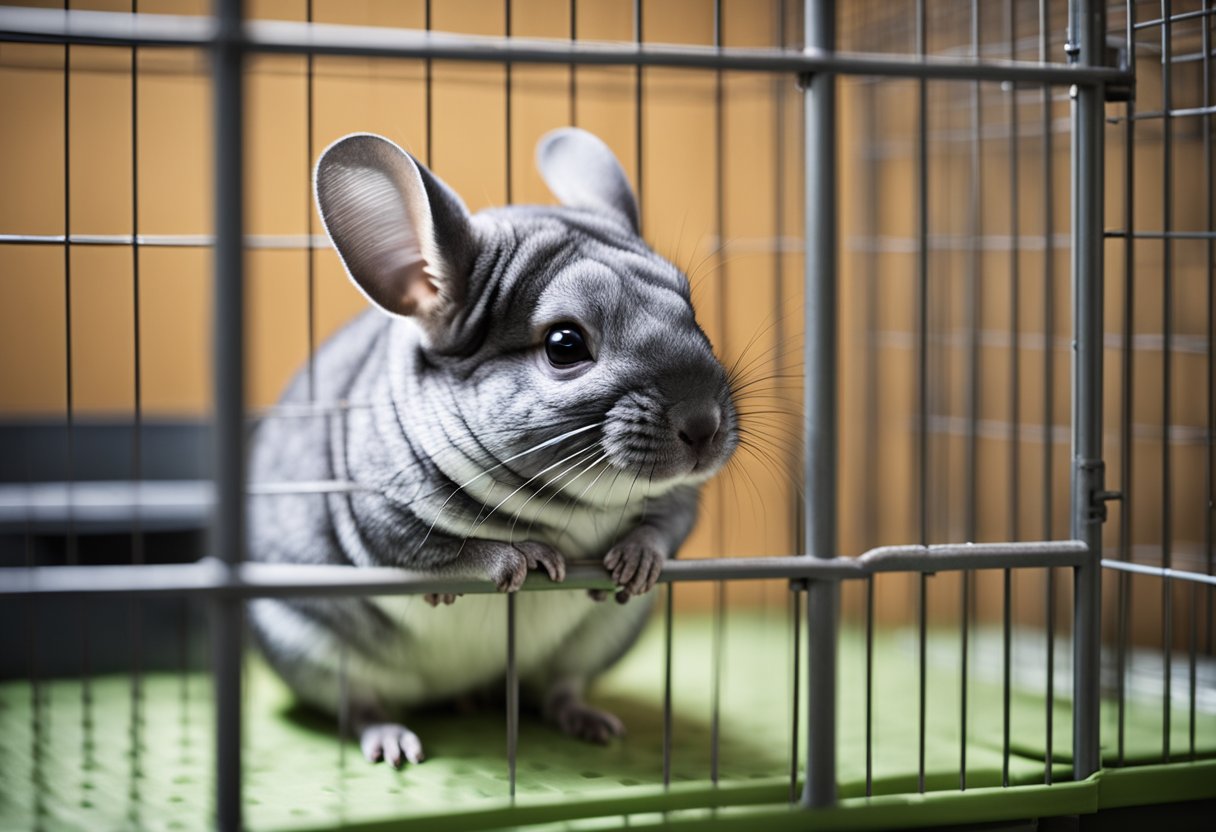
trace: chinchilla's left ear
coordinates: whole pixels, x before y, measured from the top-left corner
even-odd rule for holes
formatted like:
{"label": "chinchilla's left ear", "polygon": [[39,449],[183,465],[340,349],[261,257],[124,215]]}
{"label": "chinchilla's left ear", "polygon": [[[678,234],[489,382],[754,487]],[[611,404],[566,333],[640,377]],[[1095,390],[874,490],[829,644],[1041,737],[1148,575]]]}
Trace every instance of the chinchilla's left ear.
{"label": "chinchilla's left ear", "polygon": [[610,149],[601,139],[584,130],[568,127],[549,132],[538,143],[536,156],[538,168],[545,183],[563,205],[592,210],[610,215],[627,224],[636,234],[639,230],[638,206],[626,174]]}
{"label": "chinchilla's left ear", "polygon": [[466,206],[445,184],[393,142],[373,134],[355,134],[340,139],[324,151],[317,164],[314,180],[316,201],[326,229],[355,285],[372,302],[390,315],[415,318],[432,336],[438,335],[465,301],[470,273],[476,257],[475,240]]}

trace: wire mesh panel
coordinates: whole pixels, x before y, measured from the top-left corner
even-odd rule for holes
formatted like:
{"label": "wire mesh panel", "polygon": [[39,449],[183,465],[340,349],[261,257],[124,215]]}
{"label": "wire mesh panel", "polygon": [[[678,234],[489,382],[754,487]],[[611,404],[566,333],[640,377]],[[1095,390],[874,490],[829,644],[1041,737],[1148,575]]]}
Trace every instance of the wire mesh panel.
{"label": "wire mesh panel", "polygon": [[[301,828],[395,821],[519,826],[562,821],[705,823],[724,805],[756,822],[803,823],[787,803],[917,824],[1092,812],[1113,766],[1205,759],[1151,801],[1209,798],[1216,723],[1212,694],[1212,245],[1210,13],[1206,2],[1111,8],[1085,2],[683,2],[230,3],[204,8],[118,3],[104,13],[0,9],[0,101],[6,190],[0,201],[0,590],[10,625],[0,684],[0,825],[56,828],[138,825]],[[367,764],[357,750],[349,649],[332,656],[337,703],[331,716],[301,706],[246,641],[243,613],[250,598],[357,596],[390,611],[418,593],[487,593],[488,584],[390,570],[245,563],[247,511],[271,501],[388,499],[383,485],[347,475],[265,482],[244,473],[248,430],[280,419],[340,433],[378,404],[331,395],[317,375],[316,348],[364,306],[314,214],[311,175],[318,153],[348,131],[374,131],[395,139],[474,208],[552,201],[530,160],[538,138],[564,123],[590,129],[611,147],[634,186],[644,239],[688,276],[699,320],[731,374],[745,430],[729,469],[709,485],[683,560],[664,566],[657,607],[636,648],[595,686],[595,700],[626,719],[630,735],[602,750],[561,738],[529,713],[520,674],[526,595],[495,599],[488,659],[505,667],[488,698],[425,715],[428,762],[399,771]],[[561,591],[613,590],[598,563],[571,566]],[[278,393],[299,367],[304,395],[283,404]],[[524,593],[553,589],[530,577]]]}

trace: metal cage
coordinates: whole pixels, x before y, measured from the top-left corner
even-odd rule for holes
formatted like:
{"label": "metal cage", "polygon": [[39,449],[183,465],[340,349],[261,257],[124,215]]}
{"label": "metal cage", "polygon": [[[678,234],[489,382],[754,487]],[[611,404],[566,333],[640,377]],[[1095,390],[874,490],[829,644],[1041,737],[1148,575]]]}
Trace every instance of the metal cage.
{"label": "metal cage", "polygon": [[[1043,569],[1047,575],[1048,691],[1045,783],[1051,785],[1056,570],[1072,574],[1072,781],[1085,781],[1115,762],[1101,753],[1104,569],[1117,574],[1114,622],[1118,688],[1118,764],[1122,764],[1122,737],[1131,575],[1146,575],[1160,584],[1162,601],[1163,760],[1170,763],[1171,666],[1174,587],[1191,590],[1190,693],[1192,757],[1199,609],[1205,604],[1208,652],[1212,647],[1212,597],[1213,273],[1212,133],[1210,6],[1175,13],[1167,1],[1156,18],[1143,20],[1138,5],[1127,4],[1125,36],[1108,35],[1108,5],[1097,0],[1070,0],[1065,60],[1052,59],[1047,3],[1040,2],[1037,59],[987,57],[975,23],[971,50],[931,55],[926,2],[915,3],[913,55],[865,53],[838,49],[839,11],[830,0],[803,3],[804,46],[762,49],[721,46],[721,3],[715,3],[715,45],[699,47],[643,42],[641,2],[633,3],[634,44],[488,36],[243,19],[242,0],[217,0],[211,17],[0,8],[0,40],[16,42],[132,48],[195,47],[210,52],[214,107],[214,239],[91,238],[66,228],[62,236],[0,235],[2,245],[214,245],[214,490],[198,485],[176,497],[202,515],[215,500],[209,557],[198,563],[172,565],[13,567],[0,571],[0,597],[15,599],[170,596],[199,598],[209,610],[216,703],[215,807],[218,829],[242,828],[242,605],[254,597],[492,592],[492,586],[388,570],[274,566],[244,562],[245,436],[244,253],[248,245],[301,245],[301,240],[246,240],[243,218],[243,79],[249,55],[373,56],[502,64],[636,67],[640,108],[642,70],[651,66],[762,73],[798,82],[804,100],[805,216],[803,555],[669,562],[661,583],[789,580],[798,617],[805,615],[807,641],[796,646],[793,663],[806,662],[805,725],[792,725],[791,794],[801,784],[800,804],[811,812],[856,805],[837,796],[838,633],[843,585],[863,588],[867,634],[874,626],[873,577],[890,573],[915,575],[919,668],[919,792],[926,792],[926,577],[952,571],[963,572],[961,660],[966,674],[968,623],[976,599],[969,577],[979,570],[1004,571],[1004,752],[1008,787],[1010,580],[1016,570]],[[1067,91],[1071,142],[1067,248],[1071,253],[1071,389],[1069,540],[1052,540],[1048,519],[1043,540],[930,545],[931,345],[929,162],[931,81],[974,84],[973,121],[963,135],[979,158],[979,83],[990,82],[1042,96],[1042,132],[1050,143],[1053,96]],[[857,557],[842,557],[838,529],[841,364],[840,205],[837,86],[842,76],[906,80],[914,85],[916,119],[909,130],[915,210],[912,354],[918,435],[912,495],[919,537],[912,545],[876,547]],[[1172,249],[1181,240],[1201,242],[1206,251],[1206,385],[1204,571],[1176,568],[1170,557],[1171,471]],[[1133,435],[1136,247],[1160,244],[1163,308],[1162,539],[1160,565],[1133,562],[1128,511],[1122,510],[1116,551],[1107,556],[1102,530],[1110,500],[1129,499]],[[1109,489],[1104,450],[1104,368],[1108,254],[1120,246],[1124,262],[1119,491]],[[1171,125],[1201,123],[1206,230],[1177,230]],[[1134,225],[1134,127],[1162,124],[1164,209],[1159,228]],[[13,529],[37,519],[88,515],[88,488],[69,483],[10,494],[0,517]],[[1203,40],[1191,61],[1202,64],[1202,102],[1178,108],[1171,99],[1172,25],[1198,20]],[[507,600],[507,790],[514,799],[519,712],[513,598]],[[1161,34],[1161,104],[1157,110],[1136,109],[1135,93],[1142,32]],[[672,594],[667,589],[665,615],[664,767],[655,779],[670,785]],[[1124,225],[1112,231],[1105,208],[1109,169],[1124,177]],[[154,486],[117,495],[127,514],[155,515]],[[601,569],[574,568],[562,588],[611,588]],[[978,408],[973,400],[967,413],[969,490],[974,491]],[[1122,165],[1108,149],[1108,101],[1125,138]],[[1187,779],[1162,799],[1212,798],[1212,788]],[[967,713],[964,681],[959,786],[966,790]],[[1007,803],[981,817],[1023,817],[1028,810]],[[1055,246],[1049,192],[1043,247]],[[972,319],[963,347],[978,351],[979,324]],[[786,808],[766,808],[751,820],[788,818]],[[1008,249],[1016,264],[1020,237],[1014,218]],[[1015,346],[1013,437],[1019,436]],[[978,257],[978,228],[963,247]],[[524,591],[544,591],[548,583],[528,580]],[[336,489],[351,484],[321,483],[295,486]],[[867,795],[872,752],[867,722]],[[1047,399],[1044,432],[1050,434],[1051,399]],[[1056,804],[1061,814],[1078,812],[1074,804]],[[1017,149],[1011,155],[1016,202]],[[976,540],[972,515],[965,539]],[[1016,102],[1011,135],[1018,135]],[[1050,468],[1050,435],[1043,442]]]}

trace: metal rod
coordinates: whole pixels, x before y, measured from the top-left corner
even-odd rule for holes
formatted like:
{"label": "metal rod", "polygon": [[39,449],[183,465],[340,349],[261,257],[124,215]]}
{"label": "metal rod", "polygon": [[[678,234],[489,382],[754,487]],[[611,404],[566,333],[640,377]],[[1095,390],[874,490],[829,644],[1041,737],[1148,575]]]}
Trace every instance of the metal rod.
{"label": "metal rod", "polygon": [[1176,569],[1156,567],[1127,561],[1103,559],[1100,563],[1102,567],[1122,572],[1149,575],[1165,579],[1182,581],[1216,586],[1216,575]]}
{"label": "metal rod", "polygon": [[[0,597],[114,595],[228,596],[232,598],[387,595],[439,593],[492,593],[497,590],[492,582],[439,576],[390,568],[371,568],[329,565],[279,564],[248,562],[231,566],[212,558],[195,563],[133,566],[11,567],[0,569]],[[854,580],[889,572],[932,573],[979,569],[1075,567],[1089,560],[1086,546],[1078,540],[996,544],[881,547],[856,558],[817,559],[803,556],[723,558],[666,562],[658,583],[709,582],[724,580]],[[523,586],[528,590],[563,589],[610,589],[615,587],[601,565],[594,562],[570,563],[564,583],[557,584],[540,575],[530,575]],[[1170,569],[1171,579],[1216,582],[1216,577]],[[1152,567],[1103,560],[1103,566],[1133,567],[1148,574],[1164,574]]]}
{"label": "metal rod", "polygon": [[[639,215],[639,226],[643,227],[646,215],[644,199],[644,179],[643,156],[644,134],[644,72],[642,63],[637,63],[635,75],[635,94],[634,98],[635,108],[635,163],[636,179],[635,186]],[[633,13],[634,47],[639,53],[643,50],[644,36],[644,15],[643,0],[633,0]],[[571,46],[572,51],[580,46],[576,44]]]}
{"label": "metal rod", "polygon": [[[1090,86],[1131,80],[1127,72],[1098,65],[1072,66],[1029,62],[983,61],[934,56],[920,60],[887,55],[839,52],[816,48],[781,50],[737,48],[716,50],[711,47],[625,44],[561,39],[497,37],[360,26],[261,20],[248,22],[238,43],[247,52],[345,55],[487,62],[716,68],[735,71],[818,73],[956,80],[1015,81]],[[221,29],[215,20],[203,17],[55,10],[7,7],[0,10],[0,40],[158,47],[200,47],[212,44]]]}
{"label": "metal rod", "polygon": [[[1204,181],[1207,185],[1206,210],[1206,225],[1209,233],[1206,246],[1206,318],[1207,420],[1205,466],[1205,506],[1203,526],[1203,537],[1207,574],[1216,574],[1216,549],[1213,514],[1216,510],[1216,461],[1214,457],[1216,430],[1216,190],[1213,186],[1212,119],[1203,119],[1202,129]],[[1204,56],[1202,78],[1202,100],[1205,108],[1212,105],[1211,38],[1211,17],[1203,24],[1201,38]],[[1216,653],[1216,593],[1209,591],[1206,595],[1206,633],[1208,655]],[[1204,11],[1211,11],[1210,0],[1204,0]]]}
{"label": "metal rod", "polygon": [[726,583],[719,581],[715,586],[714,621],[712,658],[711,723],[710,778],[712,784],[717,787],[720,777],[720,733],[721,683],[723,672],[724,631],[726,611]]}
{"label": "metal rod", "polygon": [[[1123,347],[1121,358],[1120,476],[1123,499],[1120,508],[1120,521],[1118,543],[1120,559],[1131,560],[1131,543],[1133,539],[1134,459],[1134,369],[1136,352],[1134,348],[1135,322],[1135,240],[1140,234],[1134,231],[1135,219],[1135,180],[1134,171],[1135,153],[1135,96],[1130,96],[1125,107],[1127,117],[1124,129],[1124,189],[1123,220],[1126,233],[1124,237],[1123,334]],[[1117,691],[1117,733],[1116,752],[1118,765],[1123,765],[1125,754],[1127,645],[1130,613],[1129,582],[1121,576],[1117,586],[1117,605],[1118,613],[1116,655]],[[1126,13],[1129,24],[1134,27],[1135,4],[1129,0]]]}
{"label": "metal rod", "polygon": [[[1044,436],[1049,436],[1054,426],[1055,392],[1055,350],[1050,346],[1055,336],[1055,308],[1053,162],[1052,103],[1051,87],[1044,85],[1042,91],[1043,199],[1044,292],[1043,297],[1044,332],[1043,367],[1044,389],[1042,420]],[[1045,699],[1045,759],[1044,782],[1049,785],[1053,782],[1054,734],[1055,619],[1056,575],[1051,567],[1045,570],[1045,619],[1047,669]],[[1044,441],[1041,445],[1042,459],[1042,539],[1051,539],[1054,535],[1054,443]],[[1050,47],[1048,0],[1039,0],[1039,58],[1042,63],[1047,60]]]}
{"label": "metal rod", "polygon": [[509,593],[507,597],[507,661],[506,680],[507,748],[509,795],[514,802],[516,793],[519,716],[519,683],[516,650],[517,639],[516,620],[517,593]]}
{"label": "metal rod", "polygon": [[792,631],[792,651],[791,734],[789,801],[793,804],[798,798],[797,782],[800,756],[799,751],[799,728],[801,704],[800,688],[801,678],[801,643],[802,619],[801,601],[802,591],[798,586],[792,584],[790,588]]}
{"label": "metal rod", "polygon": [[[315,56],[309,53],[305,58],[305,173],[304,182],[306,187],[304,204],[305,208],[305,219],[304,230],[309,239],[313,237],[312,169],[315,152],[314,143],[315,121]],[[308,349],[307,366],[308,388],[308,402],[315,403],[317,399],[316,370],[315,363],[316,333],[315,329],[316,283],[314,249],[310,245],[306,251],[306,328]],[[313,0],[306,0],[306,21],[312,24],[314,13]]]}
{"label": "metal rod", "polygon": [[[1172,544],[1173,536],[1172,463],[1168,429],[1172,419],[1173,256],[1173,240],[1163,239],[1162,265],[1163,347],[1161,354],[1162,392],[1161,489],[1161,548],[1162,564],[1167,570],[1172,564]],[[1162,60],[1162,105],[1165,116],[1162,125],[1162,186],[1163,190],[1162,227],[1167,235],[1173,227],[1173,152],[1171,108],[1172,104],[1172,32],[1170,0],[1161,0],[1163,24],[1161,30]],[[1170,762],[1170,745],[1173,629],[1172,600],[1172,587],[1168,578],[1162,581],[1162,652],[1163,656],[1162,755],[1165,762]]]}
{"label": "metal rod", "polygon": [[[916,422],[916,486],[918,522],[918,539],[921,545],[929,545],[929,471],[930,465],[928,435],[929,395],[928,370],[929,332],[928,237],[929,233],[928,184],[928,82],[922,78],[917,85],[916,194],[917,240],[916,283],[916,375],[918,416]],[[926,719],[927,577],[921,574],[917,583],[916,605],[918,618],[917,635],[918,642],[917,787],[922,794],[925,790]],[[917,56],[923,60],[927,55],[927,24],[924,0],[916,0],[915,40]]]}
{"label": "metal rod", "polygon": [[1011,713],[1012,659],[1012,593],[1011,570],[1007,569],[1003,571],[1002,638],[1002,723],[1003,727],[1002,746],[1002,786],[1007,788],[1010,784]]}
{"label": "metal rod", "polygon": [[663,715],[662,756],[662,773],[664,789],[669,789],[671,781],[672,725],[672,686],[673,636],[673,602],[675,586],[672,584],[667,587],[664,610]]}
{"label": "metal rod", "polygon": [[[980,358],[980,334],[982,322],[982,273],[983,267],[982,244],[983,227],[982,212],[982,131],[981,84],[977,81],[972,83],[971,114],[972,121],[970,199],[970,272],[967,279],[967,313],[968,349],[966,354],[967,368],[967,420],[965,452],[965,507],[964,528],[965,540],[974,542],[977,538],[979,476],[978,471],[978,425],[981,401]],[[972,0],[971,15],[972,52],[978,57],[980,50],[980,0]],[[965,604],[969,593],[968,582],[964,581],[962,590]]]}
{"label": "metal rod", "polygon": [[[425,134],[425,146],[426,150],[425,163],[428,168],[433,167],[433,59],[429,56],[425,56],[424,62]],[[431,0],[425,0],[424,9],[424,33],[429,37],[432,31],[433,21],[432,4]]]}
{"label": "metal rod", "polygon": [[[573,63],[569,64],[569,83],[568,102],[569,106],[568,121],[571,126],[577,126],[577,64]],[[569,0],[569,37],[572,48],[577,45],[578,37],[577,14],[578,0]]]}
{"label": "metal rod", "polygon": [[928,576],[921,573],[918,577],[917,612],[917,680],[918,697],[917,718],[917,790],[921,793],[926,792],[926,738],[927,694],[927,586]]}
{"label": "metal rod", "polygon": [[[1072,106],[1072,259],[1074,334],[1072,430],[1071,535],[1087,542],[1090,557],[1076,571],[1074,586],[1074,678],[1073,773],[1076,780],[1084,779],[1100,768],[1100,744],[1101,579],[1099,561],[1102,544],[1101,496],[1105,490],[1102,454],[1103,268],[1103,126],[1104,89],[1078,86]],[[1069,37],[1074,59],[1085,66],[1101,66],[1105,48],[1105,8],[1102,0],[1070,0]]]}
{"label": "metal rod", "polygon": [[[804,408],[805,430],[805,547],[810,559],[829,559],[837,552],[837,460],[838,428],[837,289],[836,76],[822,72],[812,75],[805,87],[805,235],[808,254],[805,260],[805,373]],[[837,800],[836,763],[836,662],[839,590],[837,582],[811,581],[807,593],[807,659],[808,675],[807,762],[803,804],[812,807],[832,806]],[[835,4],[829,0],[806,0],[804,7],[806,48],[831,52],[835,47]]]}
{"label": "metal rod", "polygon": [[[1010,479],[1009,494],[1009,539],[1016,541],[1020,536],[1020,384],[1020,252],[1018,243],[1020,235],[1019,200],[1018,190],[1020,183],[1019,169],[1018,100],[1016,85],[1011,83],[1008,88],[1008,116],[1010,125],[1009,148],[1010,239],[1012,244],[1009,251],[1010,286],[1009,291],[1010,326],[1009,373],[1009,406],[1011,430],[1008,444]],[[1016,5],[1013,0],[1006,0],[1010,59],[1016,59]]]}
{"label": "metal rod", "polygon": [[[241,41],[242,0],[216,0],[214,17],[216,25],[213,58],[215,215],[216,248],[214,258],[214,358],[216,510],[212,543],[214,555],[226,564],[229,579],[244,557],[244,369],[243,365],[244,293],[242,238],[243,230],[243,49]],[[238,598],[218,597],[212,603],[212,645],[216,711],[216,826],[224,832],[235,832],[242,827],[241,716],[241,685],[243,646],[243,608]]]}
{"label": "metal rod", "polygon": [[874,676],[874,579],[872,575],[866,581],[866,608],[865,617],[866,666],[865,719],[866,755],[865,793],[867,797],[873,796],[873,698]]}
{"label": "metal rod", "polygon": [[[712,636],[712,670],[710,764],[710,780],[715,787],[719,784],[720,764],[720,717],[723,643],[726,612],[726,583],[720,582],[715,586],[714,601],[714,626]],[[715,70],[714,87],[714,185],[715,231],[719,239],[726,238],[726,214],[724,202],[725,170],[726,161],[724,144],[725,128],[725,93],[723,71]],[[727,259],[719,254],[715,279],[717,292],[717,348],[723,356],[729,355],[727,310],[729,301]],[[713,46],[719,50],[724,46],[723,0],[713,0]],[[719,504],[719,510],[715,512],[714,535],[716,541],[715,550],[721,552],[725,547],[725,507]],[[718,491],[719,503],[723,501],[722,491]]]}

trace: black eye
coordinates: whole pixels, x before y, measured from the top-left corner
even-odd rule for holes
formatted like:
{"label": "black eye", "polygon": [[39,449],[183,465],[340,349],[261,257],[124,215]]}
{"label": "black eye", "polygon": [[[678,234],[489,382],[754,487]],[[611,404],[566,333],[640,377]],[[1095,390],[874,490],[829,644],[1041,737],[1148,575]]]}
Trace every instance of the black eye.
{"label": "black eye", "polygon": [[548,360],[555,366],[567,366],[592,359],[583,332],[576,325],[568,323],[554,325],[547,333],[545,340],[545,349]]}

